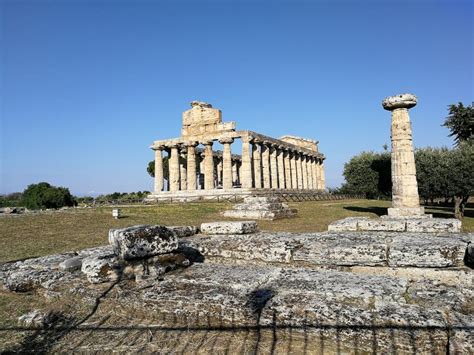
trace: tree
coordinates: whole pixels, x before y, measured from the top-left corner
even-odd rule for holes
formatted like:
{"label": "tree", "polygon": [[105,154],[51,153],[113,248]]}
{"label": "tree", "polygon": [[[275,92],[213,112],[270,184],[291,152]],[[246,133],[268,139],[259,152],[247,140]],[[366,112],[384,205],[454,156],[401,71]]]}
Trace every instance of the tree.
{"label": "tree", "polygon": [[41,183],[29,185],[23,192],[23,202],[26,207],[30,209],[58,208],[66,206],[74,206],[76,202],[68,189],[63,187],[55,187],[46,182],[39,182]]}
{"label": "tree", "polygon": [[415,157],[418,189],[420,197],[424,199],[425,203],[429,201],[433,203],[435,198],[443,198],[447,201],[451,197],[448,190],[450,168],[451,170],[449,157],[450,151],[446,148],[436,148],[426,147],[428,148],[416,149],[415,152]]}
{"label": "tree", "polygon": [[369,152],[363,152],[358,155],[351,158],[349,162],[344,165],[344,170],[343,174],[345,178],[346,182],[341,188],[341,192],[355,194],[363,194],[368,198],[385,198],[390,196],[391,192],[391,179],[390,156],[388,152],[381,153]]}
{"label": "tree", "polygon": [[449,105],[449,115],[444,122],[443,126],[448,128],[451,132],[449,136],[454,137],[455,145],[458,146],[463,142],[474,142],[474,102],[469,106],[465,107],[460,101],[457,105]]}
{"label": "tree", "polygon": [[464,142],[450,152],[449,161],[449,170],[450,172],[448,190],[454,198],[455,205],[454,210],[455,218],[462,219],[464,215],[464,210],[469,198],[474,192],[474,143]]}

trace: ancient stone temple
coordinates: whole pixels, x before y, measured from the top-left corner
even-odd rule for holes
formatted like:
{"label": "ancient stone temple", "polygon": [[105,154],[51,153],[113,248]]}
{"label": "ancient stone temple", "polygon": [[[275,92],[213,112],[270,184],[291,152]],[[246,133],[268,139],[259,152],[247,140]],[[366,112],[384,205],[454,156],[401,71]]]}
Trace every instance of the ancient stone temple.
{"label": "ancient stone temple", "polygon": [[[230,198],[251,195],[283,195],[287,197],[302,195],[310,196],[320,194],[325,188],[325,183],[323,162],[325,158],[318,150],[317,141],[293,136],[286,136],[276,139],[248,130],[237,131],[235,122],[223,122],[221,111],[204,102],[193,101],[190,109],[183,113],[181,137],[155,141],[151,147],[155,152],[155,177],[154,192],[147,197],[148,201],[170,200],[187,201],[202,199]],[[165,184],[165,176],[164,153],[168,158],[168,178]],[[212,149],[217,142],[222,145],[222,150]],[[239,154],[235,154],[235,145],[240,148]]]}

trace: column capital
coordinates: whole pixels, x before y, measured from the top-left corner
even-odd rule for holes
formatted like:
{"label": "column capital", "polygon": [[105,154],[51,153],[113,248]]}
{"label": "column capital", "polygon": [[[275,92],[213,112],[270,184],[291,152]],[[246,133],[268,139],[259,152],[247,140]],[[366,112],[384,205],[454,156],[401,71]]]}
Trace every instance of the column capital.
{"label": "column capital", "polygon": [[219,143],[224,144],[230,144],[234,142],[234,139],[231,137],[224,137],[220,139],[219,138]]}
{"label": "column capital", "polygon": [[155,146],[151,149],[156,151],[159,150],[157,151],[162,151],[166,149],[167,147],[164,145],[157,145],[159,146]]}
{"label": "column capital", "polygon": [[409,109],[417,105],[417,98],[415,95],[407,93],[403,93],[405,94],[401,94],[393,96],[388,97],[383,100],[382,105],[384,109],[389,111],[393,111],[397,109]]}
{"label": "column capital", "polygon": [[199,142],[199,143],[205,146],[211,146],[215,143],[214,142],[213,140],[206,140]]}
{"label": "column capital", "polygon": [[188,141],[183,144],[186,147],[195,147],[199,144],[198,143],[197,141]]}

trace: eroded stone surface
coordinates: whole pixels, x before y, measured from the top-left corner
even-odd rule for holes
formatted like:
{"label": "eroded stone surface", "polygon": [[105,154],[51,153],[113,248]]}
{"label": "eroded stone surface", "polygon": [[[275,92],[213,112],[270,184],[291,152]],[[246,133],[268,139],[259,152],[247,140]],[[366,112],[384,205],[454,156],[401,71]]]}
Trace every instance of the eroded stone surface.
{"label": "eroded stone surface", "polygon": [[227,217],[238,218],[248,218],[260,220],[271,220],[294,217],[297,212],[295,209],[291,209],[286,203],[282,203],[278,197],[252,196],[244,197],[244,202],[233,206],[232,210],[224,211],[223,215]]}
{"label": "eroded stone surface", "polygon": [[359,222],[364,221],[370,219],[367,217],[347,217],[347,218],[339,220],[333,222],[328,225],[328,231],[333,232],[355,231],[357,231]]}
{"label": "eroded stone surface", "polygon": [[86,276],[89,282],[94,283],[110,282],[118,280],[121,275],[122,269],[121,265],[118,262],[116,255],[110,254],[111,255],[99,256],[94,256],[86,258],[82,261],[82,265],[81,270]]}
{"label": "eroded stone surface", "polygon": [[435,218],[430,218],[426,219],[406,219],[406,232],[430,232],[428,233],[446,232],[457,233],[461,231],[462,224],[460,220],[452,218],[447,219]]}
{"label": "eroded stone surface", "polygon": [[244,221],[234,222],[222,221],[218,222],[205,223],[201,224],[201,232],[205,234],[213,235],[226,234],[246,234],[255,233],[258,228],[256,221]]}
{"label": "eroded stone surface", "polygon": [[[164,226],[158,225],[153,226],[147,225],[138,225],[121,229],[111,229],[109,232],[109,241],[116,255],[125,260],[148,257],[175,251],[178,246],[178,241],[177,232]],[[179,230],[179,233],[184,233],[183,231]]]}

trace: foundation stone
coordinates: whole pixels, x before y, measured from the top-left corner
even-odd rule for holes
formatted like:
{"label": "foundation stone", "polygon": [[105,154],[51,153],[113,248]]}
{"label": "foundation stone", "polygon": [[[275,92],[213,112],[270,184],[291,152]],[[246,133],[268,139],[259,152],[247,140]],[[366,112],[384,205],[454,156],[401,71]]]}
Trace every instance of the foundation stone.
{"label": "foundation stone", "polygon": [[239,204],[234,205],[232,210],[224,211],[223,214],[225,217],[240,218],[248,218],[260,220],[272,220],[284,218],[290,218],[295,216],[297,212],[297,209],[292,209],[286,204],[281,202],[278,197],[264,197],[250,196],[244,198],[244,202]]}
{"label": "foundation stone", "polygon": [[205,234],[215,235],[224,234],[246,234],[255,233],[258,229],[257,225],[255,221],[243,221],[241,222],[221,222],[203,223],[201,226],[201,232]]}

